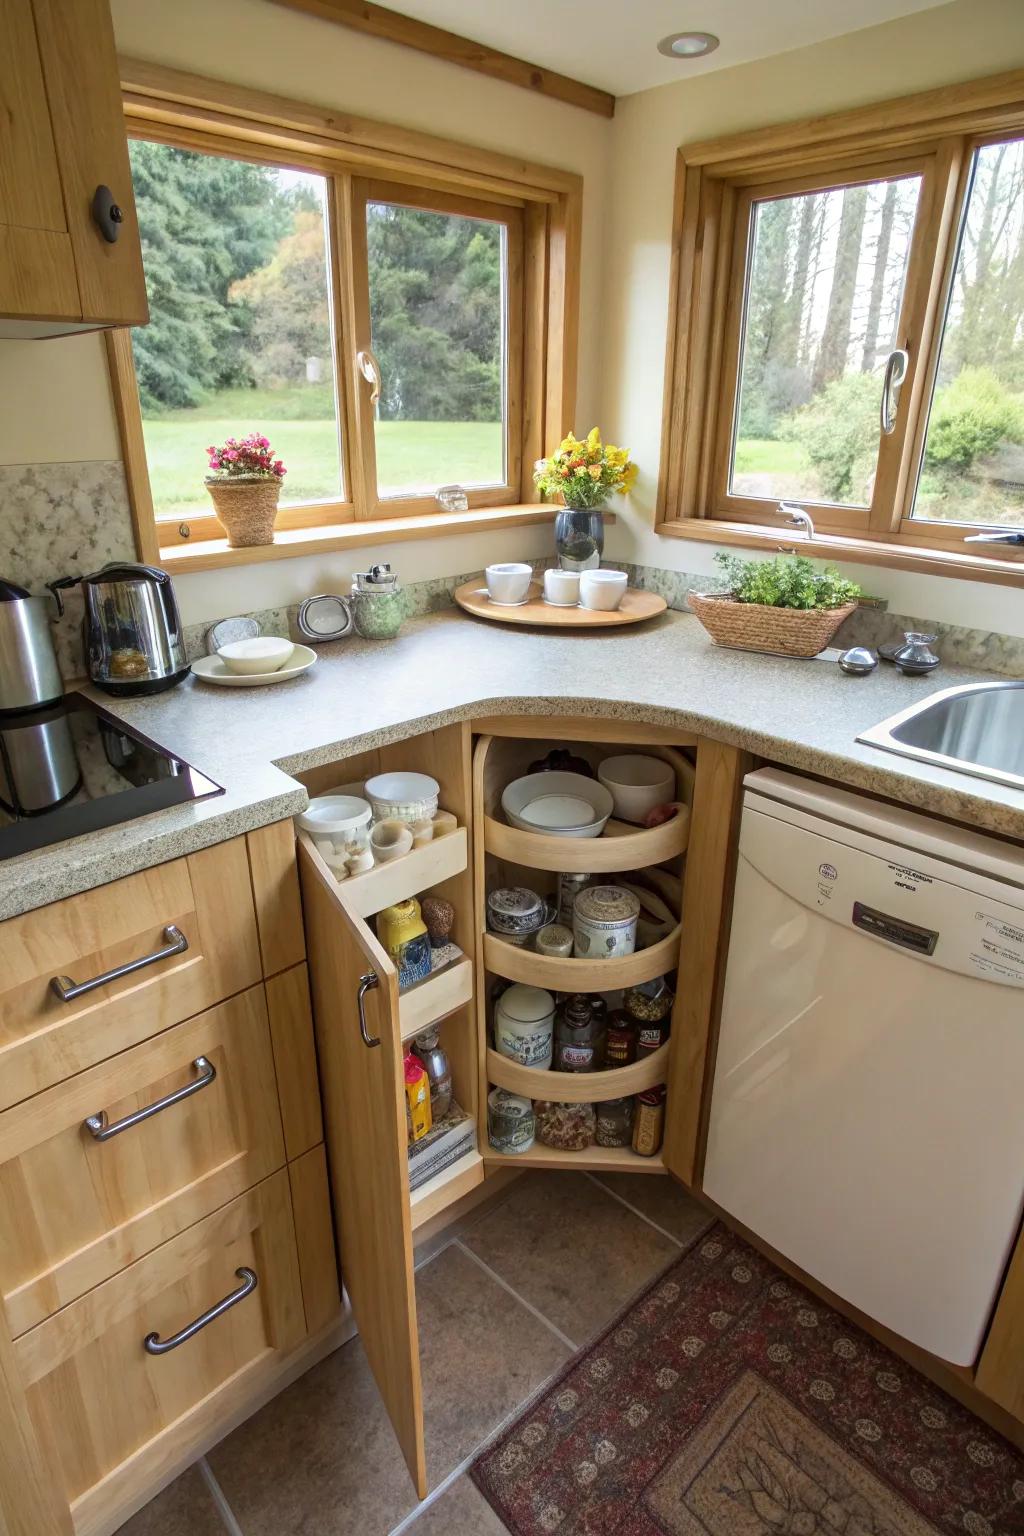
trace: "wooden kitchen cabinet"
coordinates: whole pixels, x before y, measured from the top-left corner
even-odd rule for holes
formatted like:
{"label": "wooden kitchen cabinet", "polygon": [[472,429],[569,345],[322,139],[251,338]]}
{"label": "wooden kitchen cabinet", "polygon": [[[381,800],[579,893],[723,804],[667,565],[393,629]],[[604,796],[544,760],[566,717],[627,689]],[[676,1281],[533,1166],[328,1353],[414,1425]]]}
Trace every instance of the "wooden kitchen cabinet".
{"label": "wooden kitchen cabinet", "polygon": [[[0,337],[59,335],[103,326],[145,324],[148,308],[108,0],[0,0],[0,36],[4,41],[4,60],[0,78]],[[107,188],[119,213],[104,222],[117,239],[107,240],[92,206],[100,188]]]}

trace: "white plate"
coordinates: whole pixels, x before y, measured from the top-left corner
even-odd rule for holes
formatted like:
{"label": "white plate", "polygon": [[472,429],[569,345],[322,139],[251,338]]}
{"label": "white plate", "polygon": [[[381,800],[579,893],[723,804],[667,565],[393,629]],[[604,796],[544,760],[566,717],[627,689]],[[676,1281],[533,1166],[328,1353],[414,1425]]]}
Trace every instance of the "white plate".
{"label": "white plate", "polygon": [[266,686],[293,678],[312,667],[317,659],[316,652],[308,646],[296,643],[291,660],[287,665],[275,671],[255,674],[236,674],[230,672],[221,658],[215,655],[204,656],[192,663],[191,671],[203,681],[220,686],[237,687]]}
{"label": "white plate", "polygon": [[521,819],[535,827],[547,830],[578,830],[592,825],[596,819],[594,808],[589,802],[579,797],[562,794],[540,795],[526,804],[519,813]]}

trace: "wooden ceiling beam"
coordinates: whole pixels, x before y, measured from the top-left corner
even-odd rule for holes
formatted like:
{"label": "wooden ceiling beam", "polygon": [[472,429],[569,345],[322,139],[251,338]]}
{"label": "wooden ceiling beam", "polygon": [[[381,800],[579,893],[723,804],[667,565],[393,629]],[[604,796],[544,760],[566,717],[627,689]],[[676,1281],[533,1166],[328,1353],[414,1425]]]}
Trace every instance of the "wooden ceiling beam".
{"label": "wooden ceiling beam", "polygon": [[460,35],[404,15],[368,0],[273,0],[279,6],[335,23],[380,39],[408,47],[445,61],[608,118],[615,114],[615,98],[612,94],[479,43]]}

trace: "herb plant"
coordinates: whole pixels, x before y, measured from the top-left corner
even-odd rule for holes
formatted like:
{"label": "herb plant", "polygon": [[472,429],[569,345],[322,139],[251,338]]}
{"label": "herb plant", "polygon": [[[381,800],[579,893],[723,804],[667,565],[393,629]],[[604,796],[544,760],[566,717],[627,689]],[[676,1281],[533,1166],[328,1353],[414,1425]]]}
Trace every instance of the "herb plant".
{"label": "herb plant", "polygon": [[738,602],[773,607],[803,610],[823,610],[837,608],[859,597],[862,589],[855,583],[845,580],[833,566],[818,571],[810,560],[802,556],[779,556],[766,561],[744,560],[720,550],[714,558],[725,574],[731,597]]}

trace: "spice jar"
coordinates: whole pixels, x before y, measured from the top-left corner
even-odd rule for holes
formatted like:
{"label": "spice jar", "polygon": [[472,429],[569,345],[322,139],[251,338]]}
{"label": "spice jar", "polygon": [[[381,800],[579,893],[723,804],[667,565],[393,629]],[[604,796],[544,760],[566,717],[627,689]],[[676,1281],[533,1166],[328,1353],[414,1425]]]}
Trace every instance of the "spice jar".
{"label": "spice jar", "polygon": [[636,1058],[636,1029],[635,1022],[625,1010],[619,1009],[610,1014],[606,1033],[605,1056],[605,1066],[609,1069],[618,1068],[631,1064]]}
{"label": "spice jar", "polygon": [[666,1089],[661,1085],[637,1095],[632,1138],[632,1150],[640,1156],[655,1156],[660,1149],[663,1137]]}
{"label": "spice jar", "polygon": [[560,1151],[583,1151],[594,1142],[596,1131],[596,1119],[594,1107],[591,1103],[574,1104],[543,1101],[534,1101],[536,1138],[544,1144]]}
{"label": "spice jar", "polygon": [[533,1145],[535,1133],[535,1119],[533,1106],[530,1100],[499,1087],[493,1089],[488,1096],[488,1136],[490,1144],[495,1150],[507,1154],[515,1154],[526,1151]]}
{"label": "spice jar", "polygon": [[595,876],[585,873],[563,872],[558,875],[558,910],[557,919],[559,923],[567,927],[572,928],[574,905],[576,898],[582,891],[595,883]]}
{"label": "spice jar", "polygon": [[506,989],[497,1000],[494,1011],[494,1041],[496,1051],[525,1066],[543,1069],[551,1068],[555,1003],[551,993],[543,989],[523,984],[514,984]]}
{"label": "spice jar", "polygon": [[571,958],[573,949],[573,935],[570,928],[559,923],[552,923],[541,929],[536,935],[534,946],[537,953],[558,958]]}
{"label": "spice jar", "polygon": [[624,997],[624,1009],[634,1021],[636,1034],[636,1054],[638,1058],[659,1049],[667,1041],[670,1027],[670,1016],[674,998],[664,979],[660,978],[628,989]]}
{"label": "spice jar", "polygon": [[394,963],[398,972],[398,986],[400,992],[431,975],[431,946],[426,926],[422,918],[419,902],[413,897],[380,910],[376,919],[377,934],[382,946]]}
{"label": "spice jar", "polygon": [[598,1070],[602,1066],[604,1052],[605,1018],[602,1010],[595,1008],[589,998],[582,994],[574,994],[565,999],[557,1011],[555,1022],[555,1069],[566,1072],[590,1072]]}
{"label": "spice jar", "polygon": [[634,1113],[634,1104],[631,1098],[625,1097],[597,1103],[595,1107],[596,1117],[596,1142],[599,1146],[612,1147],[628,1147],[631,1143]]}

